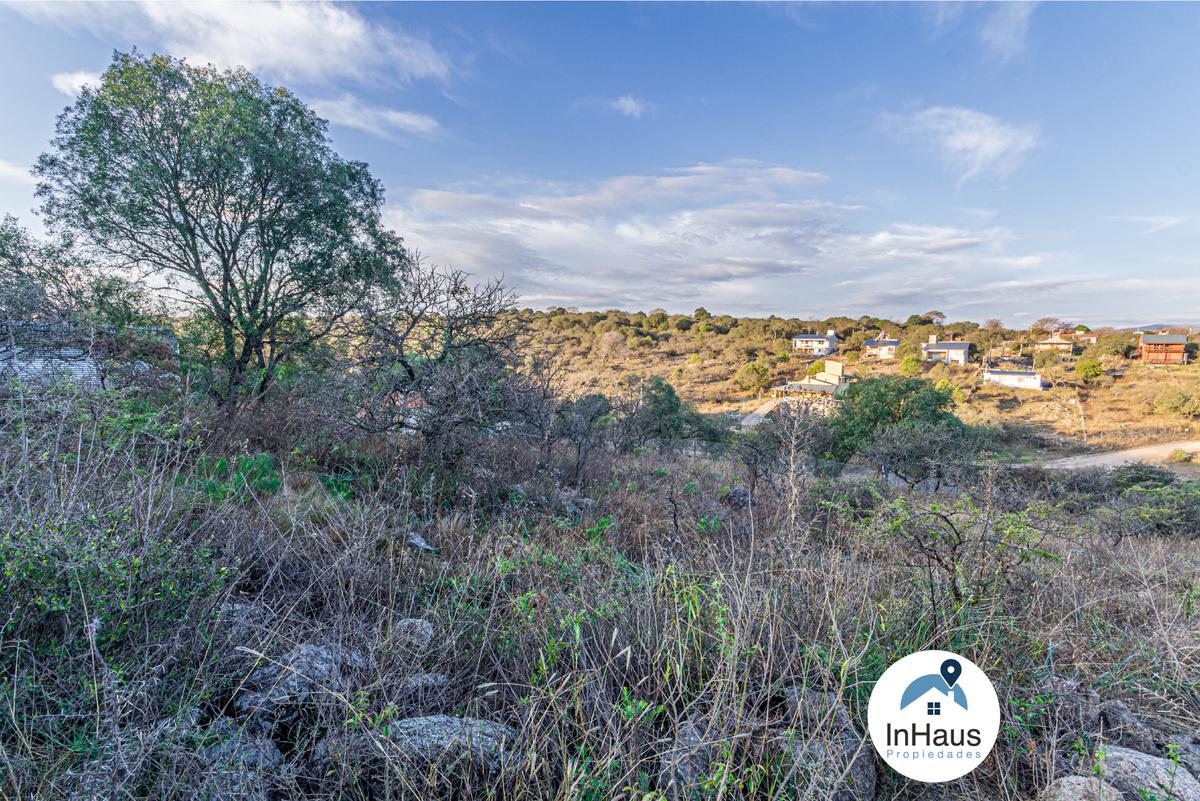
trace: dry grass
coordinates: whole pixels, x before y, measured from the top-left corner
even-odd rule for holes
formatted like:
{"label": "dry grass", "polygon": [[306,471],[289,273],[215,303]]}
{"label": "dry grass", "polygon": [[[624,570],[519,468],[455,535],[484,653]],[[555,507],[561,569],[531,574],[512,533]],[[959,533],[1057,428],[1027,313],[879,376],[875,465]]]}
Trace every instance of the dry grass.
{"label": "dry grass", "polygon": [[[1200,541],[1140,534],[1118,511],[1098,513],[1106,497],[1038,478],[1033,486],[995,473],[969,498],[939,499],[793,476],[777,487],[763,482],[750,509],[732,509],[719,499],[740,480],[735,462],[665,453],[605,457],[577,490],[560,487],[515,434],[486,442],[464,458],[453,491],[435,493],[413,465],[394,465],[354,499],[338,499],[310,478],[291,475],[279,492],[248,492],[215,499],[186,431],[114,439],[109,408],[66,397],[7,417],[0,458],[5,526],[0,660],[5,680],[0,723],[3,798],[63,798],[70,768],[108,765],[111,797],[191,798],[204,783],[203,735],[253,668],[253,660],[224,641],[217,612],[231,602],[257,607],[252,649],[273,660],[297,644],[315,643],[362,655],[351,687],[323,695],[315,715],[290,743],[288,793],[316,799],[408,797],[426,792],[426,777],[382,764],[323,774],[306,766],[305,753],[320,732],[362,731],[385,739],[390,722],[420,714],[444,712],[501,721],[521,729],[523,758],[500,781],[458,776],[460,796],[552,799],[653,798],[660,754],[681,721],[698,714],[729,724],[735,733],[710,795],[715,798],[818,798],[819,792],[764,758],[764,732],[788,723],[781,691],[797,685],[836,691],[862,728],[870,687],[890,661],[918,649],[941,647],[970,656],[990,674],[1003,700],[1005,725],[993,757],[958,788],[964,798],[1029,798],[1072,759],[1071,736],[1048,725],[1039,683],[1051,674],[1079,676],[1173,729],[1196,730],[1200,657],[1197,617]],[[933,543],[921,515],[934,503],[950,504],[960,540],[948,551]],[[406,698],[400,690],[405,677],[422,670],[445,671],[452,681],[446,697]],[[416,615],[433,621],[438,635],[427,653],[407,647],[395,621]],[[922,790],[881,768],[880,798],[918,797]],[[402,547],[404,530],[415,524],[442,549],[436,557]],[[597,503],[568,511],[579,496]]]}

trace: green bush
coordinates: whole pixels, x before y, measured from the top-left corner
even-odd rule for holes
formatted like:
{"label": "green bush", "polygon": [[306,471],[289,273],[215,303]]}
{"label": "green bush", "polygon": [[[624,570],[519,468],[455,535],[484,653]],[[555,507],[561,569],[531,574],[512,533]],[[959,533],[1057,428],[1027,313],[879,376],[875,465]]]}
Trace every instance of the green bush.
{"label": "green bush", "polygon": [[1060,355],[1055,351],[1038,351],[1033,358],[1033,364],[1036,369],[1042,370],[1047,369],[1060,363]]}
{"label": "green bush", "polygon": [[916,356],[906,356],[901,362],[899,368],[900,375],[912,378],[920,375],[922,371],[922,363]]}
{"label": "green bush", "polygon": [[1176,414],[1191,418],[1200,417],[1200,393],[1196,393],[1177,386],[1167,386],[1158,392],[1153,401],[1153,407],[1156,412],[1162,414]]}
{"label": "green bush", "polygon": [[1074,370],[1075,376],[1085,383],[1090,384],[1096,379],[1103,375],[1104,371],[1102,366],[1098,359],[1091,358],[1086,358],[1079,361],[1076,365]]}

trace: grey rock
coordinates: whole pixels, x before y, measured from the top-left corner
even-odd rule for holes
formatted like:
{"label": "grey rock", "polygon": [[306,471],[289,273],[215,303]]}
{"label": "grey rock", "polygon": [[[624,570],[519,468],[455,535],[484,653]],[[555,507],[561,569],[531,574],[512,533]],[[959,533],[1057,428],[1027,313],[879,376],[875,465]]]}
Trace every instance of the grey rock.
{"label": "grey rock", "polygon": [[1096,733],[1100,728],[1100,710],[1101,702],[1098,694],[1078,681],[1056,676],[1052,676],[1042,684],[1039,690],[1040,695],[1046,698],[1052,724],[1060,731],[1069,734],[1072,738],[1080,733]]}
{"label": "grey rock", "polygon": [[1122,801],[1123,795],[1119,789],[1097,777],[1077,776],[1068,776],[1056,780],[1046,787],[1038,797],[1038,801]]}
{"label": "grey rock", "polygon": [[1102,767],[1105,780],[1123,792],[1128,801],[1136,801],[1149,798],[1164,801],[1200,801],[1200,783],[1186,768],[1168,759],[1147,754],[1119,746],[1110,746],[1105,749]]}
{"label": "grey rock", "polygon": [[715,722],[705,716],[692,716],[681,721],[669,746],[660,756],[658,787],[670,799],[688,799],[697,794],[712,773],[714,766],[729,746],[731,732],[729,726]]}
{"label": "grey rock", "polygon": [[306,710],[330,693],[344,689],[343,670],[353,664],[349,658],[321,646],[306,644],[297,647],[282,658],[257,669],[248,678],[243,689],[234,700],[233,713],[248,720],[247,727],[256,734],[266,734],[276,731],[279,727],[294,724],[301,720]]}
{"label": "grey rock", "polygon": [[735,487],[721,497],[720,502],[731,509],[737,510],[749,508],[753,504],[749,490],[743,487]]}
{"label": "grey rock", "polygon": [[318,743],[313,750],[312,760],[322,773],[341,770],[346,767],[369,774],[388,768],[417,771],[436,766],[438,775],[449,776],[470,767],[495,775],[520,760],[517,730],[503,724],[479,719],[435,715],[401,720],[390,725],[386,734],[375,732],[357,732],[350,735],[332,735]]}
{"label": "grey rock", "polygon": [[393,626],[393,633],[400,639],[403,644],[411,650],[418,653],[423,652],[428,648],[434,638],[435,632],[433,625],[427,620],[422,618],[407,618],[395,622]]}
{"label": "grey rock", "polygon": [[269,801],[284,783],[286,772],[283,755],[273,741],[238,729],[227,722],[218,729],[219,740],[204,750],[203,755],[207,764],[204,792],[200,795],[207,801]]}
{"label": "grey rock", "polygon": [[786,758],[792,778],[812,797],[841,801],[870,801],[874,796],[877,777],[872,747],[854,725],[848,711],[836,693],[814,691],[799,687],[784,689],[792,727],[773,734],[769,743]]}
{"label": "grey rock", "polygon": [[422,673],[408,677],[401,681],[396,691],[398,699],[409,701],[427,698],[444,696],[449,686],[449,678],[443,673]]}
{"label": "grey rock", "polygon": [[1175,758],[1195,777],[1200,778],[1200,736],[1179,734],[1166,738],[1168,753],[1175,753]]}
{"label": "grey rock", "polygon": [[414,531],[411,531],[406,534],[406,545],[424,553],[436,554],[440,551],[436,547],[427,542],[420,534]]}
{"label": "grey rock", "polygon": [[257,603],[231,602],[222,605],[218,608],[213,626],[214,640],[226,645],[247,647],[257,649],[272,636],[269,611]]}
{"label": "grey rock", "polygon": [[1149,754],[1160,754],[1159,749],[1152,731],[1122,701],[1110,701],[1102,704],[1099,709],[1099,715],[1105,739],[1113,743]]}

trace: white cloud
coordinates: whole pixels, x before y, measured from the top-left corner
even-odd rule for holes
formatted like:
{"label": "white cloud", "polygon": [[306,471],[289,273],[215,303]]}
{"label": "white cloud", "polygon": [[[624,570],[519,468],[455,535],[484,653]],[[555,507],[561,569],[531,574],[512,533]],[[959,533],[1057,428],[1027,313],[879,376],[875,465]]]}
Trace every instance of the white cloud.
{"label": "white cloud", "polygon": [[1011,58],[1025,47],[1031,16],[1037,4],[1033,2],[1002,2],[990,5],[990,12],[979,29],[979,38],[992,52],[1001,58]]}
{"label": "white cloud", "polygon": [[610,108],[626,116],[639,118],[649,109],[649,104],[644,100],[639,99],[629,95],[626,95],[612,99],[608,103]]}
{"label": "white cloud", "polygon": [[733,312],[794,314],[842,309],[912,310],[908,302],[923,308],[972,299],[973,276],[982,270],[1000,276],[1039,271],[1041,257],[1007,253],[1016,236],[1005,228],[974,229],[901,223],[863,232],[855,222],[865,208],[812,196],[826,176],[781,165],[739,160],[644,174],[620,175],[586,185],[499,184],[467,188],[415,190],[389,212],[389,221],[410,243],[434,261],[487,277],[503,275],[527,304],[689,309],[705,302]]}
{"label": "white cloud", "polygon": [[224,67],[241,66],[285,80],[300,80],[318,83],[337,78],[379,81],[406,81],[425,78],[446,79],[452,71],[450,60],[425,39],[372,23],[347,6],[325,2],[188,3],[142,2],[128,4],[80,3],[17,4],[11,8],[29,18],[70,28],[115,33],[144,48],[161,49],[199,63],[210,62]]}
{"label": "white cloud", "polygon": [[1143,226],[1145,234],[1152,234],[1175,227],[1185,222],[1185,218],[1163,215],[1159,216],[1153,215],[1146,216],[1128,215],[1124,216],[1109,216],[1102,219],[1133,224]]}
{"label": "white cloud", "polygon": [[984,113],[961,107],[934,106],[908,116],[884,115],[884,124],[913,139],[930,143],[950,168],[957,173],[961,183],[986,175],[1002,180],[1020,165],[1027,153],[1037,145],[1039,137],[1038,126],[1010,124]]}
{"label": "white cloud", "polygon": [[33,185],[35,182],[27,167],[20,166],[4,160],[0,158],[0,183],[24,185]]}
{"label": "white cloud", "polygon": [[100,84],[101,76],[97,73],[85,71],[60,72],[51,77],[51,81],[55,89],[68,96],[78,96],[85,86]]}
{"label": "white cloud", "polygon": [[331,123],[353,128],[382,137],[388,137],[398,132],[430,136],[441,134],[441,128],[437,120],[425,114],[373,106],[352,95],[347,94],[335,99],[312,100],[309,104],[317,114],[328,119]]}

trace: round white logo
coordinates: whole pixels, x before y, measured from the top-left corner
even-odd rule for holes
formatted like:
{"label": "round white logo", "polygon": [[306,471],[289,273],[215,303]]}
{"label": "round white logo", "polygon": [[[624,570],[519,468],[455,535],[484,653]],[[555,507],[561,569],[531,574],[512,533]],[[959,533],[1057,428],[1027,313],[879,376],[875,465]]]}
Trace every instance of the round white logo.
{"label": "round white logo", "polygon": [[912,654],[899,660],[886,670],[874,688],[868,703],[868,729],[877,752],[895,771],[911,779],[927,782],[944,782],[959,778],[977,767],[992,750],[999,731],[1000,717],[999,702],[993,685],[981,669],[968,659],[949,652],[932,650]]}

